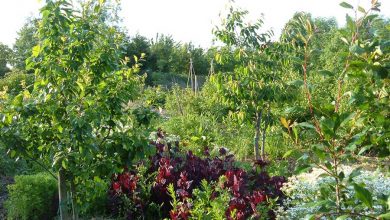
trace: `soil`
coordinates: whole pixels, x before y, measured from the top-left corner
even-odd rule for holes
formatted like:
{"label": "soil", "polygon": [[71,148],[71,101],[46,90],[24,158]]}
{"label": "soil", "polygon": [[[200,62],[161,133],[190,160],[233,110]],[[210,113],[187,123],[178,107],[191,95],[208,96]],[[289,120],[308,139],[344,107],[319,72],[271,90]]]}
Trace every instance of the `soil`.
{"label": "soil", "polygon": [[6,219],[6,211],[4,206],[4,202],[7,200],[8,196],[8,194],[7,185],[12,184],[14,181],[12,177],[0,176],[0,219]]}

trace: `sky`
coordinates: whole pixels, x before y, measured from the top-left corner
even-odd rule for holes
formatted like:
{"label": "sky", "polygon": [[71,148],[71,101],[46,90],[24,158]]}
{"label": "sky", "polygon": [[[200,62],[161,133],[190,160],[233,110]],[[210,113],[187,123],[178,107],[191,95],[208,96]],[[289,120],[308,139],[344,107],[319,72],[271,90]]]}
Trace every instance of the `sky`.
{"label": "sky", "polygon": [[[157,33],[171,35],[175,40],[183,42],[192,42],[203,47],[207,47],[211,46],[213,37],[211,32],[213,27],[220,22],[219,13],[226,11],[227,0],[121,0],[122,10],[119,15],[123,20],[123,25],[127,28],[129,35],[134,35],[138,33],[149,38],[155,37]],[[339,6],[340,0],[236,0],[235,4],[244,9],[248,10],[250,19],[255,20],[263,14],[264,22],[264,30],[273,29],[275,36],[279,36],[281,30],[286,22],[292,17],[295,12],[302,11],[309,12],[315,17],[335,17],[340,25],[344,25],[345,15],[347,10]],[[42,5],[44,1],[32,0],[1,0],[0,15],[0,42],[12,46],[17,36],[17,33],[29,17],[39,15],[39,9]],[[378,0],[382,3],[381,14],[388,18],[390,17],[390,0]],[[348,2],[354,6],[359,5],[365,6],[369,5],[370,0],[349,0]]]}

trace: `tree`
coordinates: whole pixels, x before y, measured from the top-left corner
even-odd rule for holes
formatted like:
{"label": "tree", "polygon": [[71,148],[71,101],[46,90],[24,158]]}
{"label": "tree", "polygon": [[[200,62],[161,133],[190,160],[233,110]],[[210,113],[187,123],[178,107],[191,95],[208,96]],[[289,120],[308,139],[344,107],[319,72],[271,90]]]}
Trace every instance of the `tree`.
{"label": "tree", "polygon": [[9,64],[11,59],[12,53],[12,51],[7,45],[0,43],[0,78],[4,76],[5,74],[6,73],[10,71],[10,70],[7,65],[8,64]]}
{"label": "tree", "polygon": [[[26,68],[34,71],[36,77],[32,93],[26,90],[9,100],[0,113],[0,143],[8,148],[11,157],[20,156],[33,159],[49,171],[53,170],[58,175],[59,198],[61,219],[69,219],[67,207],[67,190],[72,192],[74,204],[76,204],[77,187],[82,187],[86,181],[108,176],[124,165],[132,163],[133,159],[144,157],[144,147],[147,143],[143,136],[147,131],[134,120],[126,105],[129,101],[134,100],[141,89],[143,79],[135,74],[140,67],[136,64],[133,68],[126,67],[127,60],[122,59],[125,52],[117,48],[123,48],[124,35],[107,20],[108,8],[104,1],[83,3],[80,12],[76,12],[67,0],[50,1],[41,9],[42,19],[39,24],[38,34],[39,44],[33,47],[32,56],[28,58]],[[73,210],[73,218],[77,218],[77,210]],[[8,96],[3,94],[2,100]],[[52,165],[52,170],[46,167]]]}
{"label": "tree", "polygon": [[127,40],[126,47],[126,56],[129,57],[130,61],[128,63],[129,68],[139,62],[137,62],[138,56],[139,58],[142,54],[145,58],[145,61],[142,62],[141,70],[147,70],[151,65],[152,60],[151,59],[151,51],[150,47],[151,47],[149,40],[145,37],[138,34],[133,37]]}
{"label": "tree", "polygon": [[15,43],[13,47],[14,52],[14,56],[12,60],[12,63],[13,67],[21,70],[25,70],[26,68],[26,59],[30,57],[32,54],[32,48],[36,45],[38,44],[38,37],[36,34],[38,27],[39,20],[35,19],[29,18],[24,25],[19,31]]}
{"label": "tree", "polygon": [[[349,162],[356,163],[361,155],[369,149],[381,147],[382,153],[387,156],[389,151],[384,149],[382,144],[388,134],[382,130],[388,125],[384,120],[389,114],[383,103],[388,103],[387,93],[388,81],[386,66],[388,62],[388,54],[382,52],[386,47],[380,37],[370,34],[371,25],[376,22],[377,16],[373,11],[379,11],[380,4],[374,0],[368,11],[360,6],[356,8],[344,1],[340,5],[345,8],[352,9],[356,16],[354,20],[347,14],[347,27],[341,32],[343,36],[339,39],[339,44],[346,44],[340,48],[345,49],[341,71],[334,73],[324,69],[326,77],[331,77],[336,84],[335,90],[331,91],[332,103],[313,103],[313,97],[319,95],[311,88],[322,82],[312,82],[318,73],[311,63],[316,61],[315,35],[319,33],[313,21],[306,16],[298,16],[289,25],[289,35],[285,38],[295,50],[296,59],[301,65],[299,72],[303,82],[303,90],[310,113],[310,118],[300,123],[293,123],[292,127],[301,127],[301,132],[297,135],[303,140],[297,145],[304,145],[305,152],[298,160],[302,165],[296,170],[301,171],[315,167],[323,170],[325,175],[330,177],[334,180],[330,185],[321,189],[321,194],[314,205],[319,212],[307,218],[312,219],[326,217],[333,217],[346,218],[351,217],[376,219],[377,216],[366,215],[361,212],[362,207],[372,208],[372,194],[360,183],[355,181],[353,177],[359,176],[359,167],[352,171],[351,176],[347,179],[341,165]],[[356,197],[347,196],[346,188],[354,188]],[[346,208],[350,204],[354,204],[352,210]]]}
{"label": "tree", "polygon": [[[243,122],[252,124],[255,128],[254,148],[254,152],[256,160],[260,159],[259,143],[262,137],[261,159],[265,160],[265,145],[266,131],[270,123],[271,113],[271,106],[280,92],[283,85],[280,81],[278,71],[280,66],[277,58],[281,58],[276,49],[281,45],[270,43],[271,32],[263,33],[258,33],[263,23],[261,19],[253,24],[243,22],[247,11],[237,10],[231,7],[226,19],[224,19],[221,27],[217,27],[214,31],[215,36],[227,46],[221,50],[223,53],[217,54],[216,59],[219,63],[231,62],[229,58],[233,58],[234,68],[232,72],[220,73],[210,79],[219,85],[217,86],[222,94],[223,101],[233,109],[230,114],[238,118]],[[260,136],[262,131],[263,137]]]}

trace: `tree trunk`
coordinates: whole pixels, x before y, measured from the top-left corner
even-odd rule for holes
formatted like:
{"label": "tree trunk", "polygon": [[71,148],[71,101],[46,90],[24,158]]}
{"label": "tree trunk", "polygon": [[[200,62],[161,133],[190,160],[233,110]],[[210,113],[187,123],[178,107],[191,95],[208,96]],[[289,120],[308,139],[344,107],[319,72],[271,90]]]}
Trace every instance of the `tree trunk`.
{"label": "tree trunk", "polygon": [[67,192],[66,181],[65,172],[62,168],[59,170],[58,177],[58,186],[59,200],[60,218],[62,220],[67,220],[71,219],[67,207]]}
{"label": "tree trunk", "polygon": [[255,130],[256,128],[255,134],[254,147],[255,159],[258,160],[260,159],[259,152],[259,146],[260,132],[260,128],[262,117],[262,110],[259,111],[261,112],[257,112],[256,117],[256,125]]}
{"label": "tree trunk", "polygon": [[268,106],[267,118],[266,118],[264,127],[262,135],[262,140],[261,155],[261,159],[263,160],[267,159],[265,157],[265,147],[266,133],[266,129],[267,129],[270,117],[270,106]]}
{"label": "tree trunk", "polygon": [[76,192],[76,187],[73,180],[72,179],[71,186],[71,190],[72,206],[72,214],[73,220],[78,220],[78,211],[77,207]]}

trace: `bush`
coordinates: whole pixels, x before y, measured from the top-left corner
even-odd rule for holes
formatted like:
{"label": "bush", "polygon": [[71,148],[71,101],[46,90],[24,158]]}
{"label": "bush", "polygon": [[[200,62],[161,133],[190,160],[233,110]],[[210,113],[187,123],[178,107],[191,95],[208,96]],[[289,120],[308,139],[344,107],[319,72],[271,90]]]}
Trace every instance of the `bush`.
{"label": "bush", "polygon": [[[155,216],[170,217],[174,219],[189,219],[193,213],[196,216],[211,216],[218,212],[223,214],[227,219],[265,218],[274,219],[272,208],[275,202],[280,202],[283,195],[280,188],[285,180],[284,177],[270,177],[265,170],[266,163],[262,161],[256,161],[252,169],[247,171],[238,167],[233,155],[229,154],[224,148],[220,149],[219,156],[212,157],[208,148],[204,148],[204,158],[196,156],[190,151],[184,152],[179,150],[178,142],[172,143],[166,141],[165,134],[160,131],[157,133],[158,139],[152,144],[157,148],[157,153],[150,160],[143,173],[136,170],[126,170],[122,173],[113,176],[111,186],[109,191],[110,209],[114,215],[124,215],[131,219],[145,217],[145,214],[156,212]],[[214,201],[201,205],[196,198],[205,200],[209,198]],[[204,192],[212,190],[212,195],[204,195]],[[155,207],[160,207],[160,212],[156,211]],[[201,207],[205,208],[204,213],[201,212]],[[221,193],[222,189],[229,194]],[[216,207],[224,207],[221,211]]]}
{"label": "bush", "polygon": [[57,190],[57,181],[53,177],[46,173],[39,173],[34,175],[25,175],[15,176],[15,183],[8,186],[9,193],[9,197],[5,204],[7,211],[8,219],[36,220],[47,219],[53,219],[56,215],[58,207]]}

